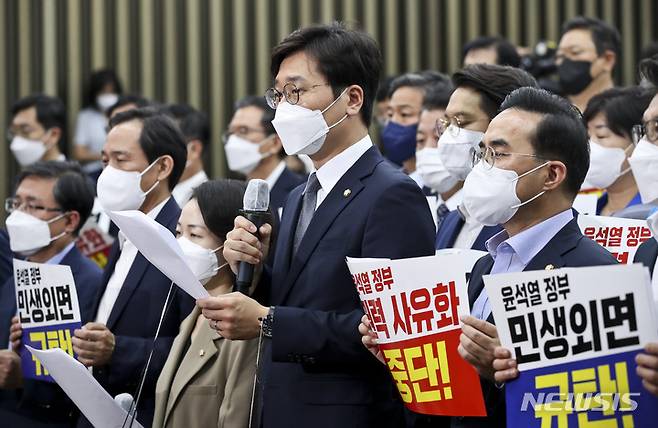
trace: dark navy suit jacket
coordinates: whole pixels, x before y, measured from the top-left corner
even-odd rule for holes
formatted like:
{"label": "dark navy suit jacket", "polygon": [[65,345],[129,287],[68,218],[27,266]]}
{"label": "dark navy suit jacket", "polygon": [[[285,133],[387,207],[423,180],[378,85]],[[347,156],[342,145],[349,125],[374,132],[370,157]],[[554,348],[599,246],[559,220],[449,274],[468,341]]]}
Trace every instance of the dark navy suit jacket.
{"label": "dark navy suit jacket", "polygon": [[[457,210],[453,210],[447,214],[438,231],[436,237],[436,249],[453,248],[456,240],[465,223],[465,221]],[[484,226],[472,246],[471,249],[483,251],[487,251],[485,244],[487,240],[503,229],[498,225],[496,226]]]}
{"label": "dark navy suit jacket", "polygon": [[270,207],[276,209],[283,207],[288,196],[292,190],[301,184],[306,182],[306,178],[301,175],[295,173],[286,167],[281,174],[270,191]]}
{"label": "dark navy suit jacket", "polygon": [[[7,403],[3,403],[3,407],[13,413],[7,417],[12,419],[8,426],[13,424],[24,427],[39,426],[44,422],[70,424],[74,422],[74,417],[77,409],[57,384],[29,379],[24,379],[24,386],[22,390],[12,396]],[[65,255],[60,264],[70,266],[76,287],[81,314],[81,320],[83,325],[92,319],[91,310],[101,283],[102,271],[96,264],[81,254],[75,246]],[[15,285],[12,277],[3,284],[0,301],[0,348],[6,348],[8,344],[8,336],[11,319],[16,312]]]}
{"label": "dark navy suit jacket", "polygon": [[[579,267],[617,264],[618,262],[615,257],[602,247],[582,234],[575,217],[558,232],[538,254],[529,263],[523,271],[528,271],[567,267]],[[506,425],[504,390],[497,388],[491,381],[481,378],[482,387],[488,414],[487,418],[478,418],[472,417],[464,418],[452,417],[452,427],[494,427]],[[471,308],[484,286],[482,277],[490,273],[494,263],[493,258],[488,254],[477,261],[473,268],[468,287],[469,304]],[[493,315],[487,321],[494,323]]]}
{"label": "dark navy suit jacket", "polygon": [[658,242],[655,238],[651,238],[640,245],[634,257],[634,263],[641,263],[648,267],[651,274],[653,277],[656,259],[658,255]]}
{"label": "dark navy suit jacket", "polygon": [[0,284],[4,284],[7,280],[9,278],[13,276],[12,263],[13,254],[10,248],[9,241],[8,232],[4,229],[0,229]]}
{"label": "dark navy suit jacket", "polygon": [[434,225],[424,196],[415,182],[386,162],[376,148],[372,147],[344,174],[316,211],[297,252],[293,257],[291,248],[302,203],[303,185],[293,190],[285,205],[272,273],[270,278],[272,287],[272,304],[276,306],[273,325],[273,336],[263,356],[264,402],[262,421],[264,427],[399,427],[403,422],[402,407],[393,383],[383,366],[363,347],[357,327],[363,314],[357,293],[345,261],[345,256],[399,258],[433,255]]}
{"label": "dark navy suit jacket", "polygon": [[[94,368],[94,376],[105,389],[113,396],[126,392],[136,397],[136,391],[149,354],[171,281],[138,252],[110,314],[107,325],[116,338],[115,350],[108,365]],[[188,316],[194,305],[194,300],[174,285],[169,307],[165,315],[137,410],[137,418],[145,427],[151,426],[154,410],[155,384],[165,362],[182,320]],[[155,220],[174,233],[180,213],[180,209],[173,198],[169,198]],[[103,274],[103,280],[93,308],[94,316],[97,312],[99,303],[114,269],[120,253],[118,239],[112,248],[108,263]],[[88,422],[83,420],[80,425],[87,426]]]}

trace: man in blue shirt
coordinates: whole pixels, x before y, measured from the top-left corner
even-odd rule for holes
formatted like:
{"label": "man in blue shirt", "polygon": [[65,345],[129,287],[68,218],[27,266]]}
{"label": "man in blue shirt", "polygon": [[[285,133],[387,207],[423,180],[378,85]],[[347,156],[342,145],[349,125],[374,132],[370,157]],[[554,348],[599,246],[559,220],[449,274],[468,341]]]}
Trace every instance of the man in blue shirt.
{"label": "man in blue shirt", "polygon": [[[83,324],[91,318],[90,308],[100,285],[101,271],[97,265],[82,255],[75,246],[75,240],[80,229],[90,215],[93,204],[94,194],[91,185],[77,163],[54,161],[32,163],[19,174],[15,195],[6,201],[5,208],[9,214],[7,226],[11,249],[18,256],[32,262],[70,266],[76,286]],[[12,320],[12,349],[8,351],[10,324],[16,311],[15,287],[13,275],[5,283],[0,290],[0,348],[5,349],[0,352],[0,416],[9,426],[36,427],[47,422],[51,426],[70,426],[76,419],[76,410],[65,394],[56,384],[22,378],[20,360],[17,353],[20,346],[20,328],[17,317]],[[40,236],[35,230],[43,230],[44,236]],[[47,221],[47,228],[38,227]]]}

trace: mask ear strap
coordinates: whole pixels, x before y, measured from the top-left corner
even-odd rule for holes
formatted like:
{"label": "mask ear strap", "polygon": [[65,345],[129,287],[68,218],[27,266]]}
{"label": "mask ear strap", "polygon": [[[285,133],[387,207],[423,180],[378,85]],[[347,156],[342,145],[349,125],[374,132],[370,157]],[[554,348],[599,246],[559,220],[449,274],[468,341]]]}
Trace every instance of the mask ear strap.
{"label": "mask ear strap", "polygon": [[550,161],[546,161],[546,162],[524,173],[518,176],[517,179],[518,180],[524,177],[525,176],[530,174],[542,168],[550,163]]}
{"label": "mask ear strap", "polygon": [[224,247],[223,243],[222,245],[221,245],[215,249],[211,251],[214,253],[215,253]]}
{"label": "mask ear strap", "polygon": [[349,88],[345,88],[333,102],[323,110],[320,112],[323,114],[333,106],[347,90]]}
{"label": "mask ear strap", "polygon": [[541,192],[528,200],[519,204],[516,204],[511,207],[512,209],[516,209],[529,203],[533,201],[541,196],[546,192],[544,191]]}

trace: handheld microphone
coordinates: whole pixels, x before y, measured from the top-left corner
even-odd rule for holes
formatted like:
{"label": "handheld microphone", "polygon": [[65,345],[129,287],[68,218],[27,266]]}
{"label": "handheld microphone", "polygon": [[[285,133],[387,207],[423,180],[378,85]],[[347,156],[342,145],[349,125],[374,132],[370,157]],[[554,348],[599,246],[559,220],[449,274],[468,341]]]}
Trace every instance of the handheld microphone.
{"label": "handheld microphone", "polygon": [[[259,237],[258,229],[263,225],[269,222],[271,218],[269,211],[269,186],[265,180],[257,179],[251,179],[248,183],[243,200],[243,208],[240,212],[240,214],[255,225],[257,229],[255,235]],[[238,273],[236,279],[235,290],[248,296],[253,279],[254,265],[241,261],[238,267]]]}

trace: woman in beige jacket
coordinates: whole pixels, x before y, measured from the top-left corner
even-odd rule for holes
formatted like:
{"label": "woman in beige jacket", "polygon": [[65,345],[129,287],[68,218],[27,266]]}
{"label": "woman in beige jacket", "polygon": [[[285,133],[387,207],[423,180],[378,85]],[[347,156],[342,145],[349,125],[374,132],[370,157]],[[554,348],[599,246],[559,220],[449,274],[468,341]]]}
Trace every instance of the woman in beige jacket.
{"label": "woman in beige jacket", "polygon": [[[173,428],[216,427],[238,428],[247,426],[256,365],[257,340],[243,341],[230,341],[221,337],[216,330],[212,329],[196,306],[191,314],[183,321],[156,386],[156,404],[153,428],[169,427]],[[224,261],[221,250],[224,238],[232,228],[234,219],[241,207],[245,184],[234,180],[215,180],[204,183],[195,189],[192,198],[183,208],[177,227],[178,241],[189,265],[211,295],[231,293],[233,285],[233,274]]]}

